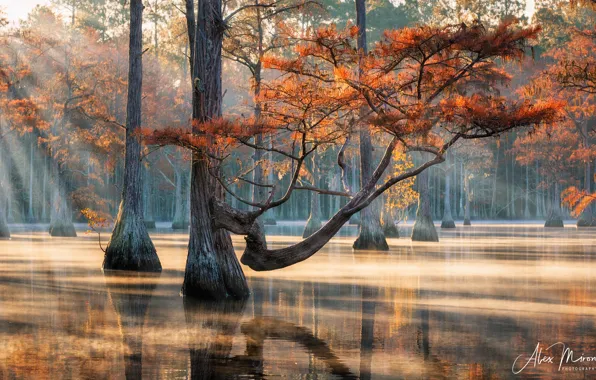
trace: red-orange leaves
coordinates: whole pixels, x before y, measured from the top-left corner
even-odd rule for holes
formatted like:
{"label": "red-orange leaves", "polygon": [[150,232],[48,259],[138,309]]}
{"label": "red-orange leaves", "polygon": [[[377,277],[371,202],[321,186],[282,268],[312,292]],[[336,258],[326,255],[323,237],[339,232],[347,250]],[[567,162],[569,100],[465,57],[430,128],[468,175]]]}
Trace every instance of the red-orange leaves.
{"label": "red-orange leaves", "polygon": [[558,101],[548,101],[531,104],[527,101],[513,102],[501,97],[491,97],[475,95],[470,97],[456,96],[443,100],[440,104],[440,112],[443,116],[443,121],[456,126],[455,132],[472,135],[498,134],[519,127],[529,127],[536,126],[542,123],[551,123],[560,119],[563,104]]}

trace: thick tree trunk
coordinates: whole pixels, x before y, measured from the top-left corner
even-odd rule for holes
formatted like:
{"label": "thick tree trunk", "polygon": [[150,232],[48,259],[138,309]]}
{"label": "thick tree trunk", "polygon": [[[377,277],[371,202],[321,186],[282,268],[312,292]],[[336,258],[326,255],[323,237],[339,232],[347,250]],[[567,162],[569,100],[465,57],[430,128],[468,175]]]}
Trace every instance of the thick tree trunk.
{"label": "thick tree trunk", "polygon": [[564,227],[564,226],[561,214],[560,203],[561,203],[559,186],[558,182],[555,182],[554,188],[551,194],[551,202],[550,206],[549,215],[545,223],[545,227]]}
{"label": "thick tree trunk", "polygon": [[52,237],[76,237],[77,235],[72,220],[72,212],[70,208],[69,202],[61,168],[57,162],[53,162],[53,166],[54,184],[51,214],[50,219],[50,225],[49,232]]}
{"label": "thick tree trunk", "polygon": [[466,170],[464,170],[464,181],[465,199],[465,203],[464,220],[463,225],[466,226],[470,226],[471,224],[471,204],[472,192],[470,186],[470,181],[469,176]]}
{"label": "thick tree trunk", "polygon": [[438,235],[434,225],[430,209],[430,196],[428,182],[428,171],[424,171],[418,175],[419,187],[419,199],[416,219],[412,233],[412,241],[436,242],[439,241]]}
{"label": "thick tree trunk", "polygon": [[0,238],[6,239],[11,237],[10,230],[7,221],[6,214],[6,210],[7,200],[4,187],[0,178]]}
{"label": "thick tree trunk", "polygon": [[[357,250],[388,250],[389,248],[384,235],[380,220],[381,206],[379,201],[374,201],[371,205],[360,212],[360,220],[359,233],[358,237],[352,247]],[[360,136],[360,182],[362,187],[369,181],[372,176],[374,170],[373,161],[373,147],[369,130],[366,125],[361,125]],[[357,25],[359,29],[357,42],[359,51],[364,55],[367,51],[366,26],[366,0],[356,0],[356,5]],[[366,111],[365,107],[361,112],[362,116]]]}
{"label": "thick tree trunk", "polygon": [[144,271],[152,272],[161,271],[162,267],[154,246],[145,227],[143,215],[143,197],[141,193],[141,188],[143,184],[140,137],[136,134],[141,125],[142,51],[142,19],[143,5],[141,0],[130,0],[130,12],[131,16],[130,27],[128,100],[127,105],[125,169],[122,191],[122,198],[113,233],[106,249],[103,267],[105,269]]}
{"label": "thick tree trunk", "polygon": [[120,332],[122,339],[122,348],[125,361],[125,378],[128,380],[142,380],[142,347],[143,329],[148,308],[156,285],[159,278],[159,274],[137,274],[136,278],[132,278],[124,272],[106,271],[104,274],[109,297],[117,315]]}
{"label": "thick tree trunk", "polygon": [[[221,300],[230,297],[243,299],[248,297],[249,291],[247,283],[232,246],[229,233],[222,229],[214,232],[212,226],[213,220],[210,208],[210,201],[214,196],[223,200],[223,191],[210,176],[208,169],[209,159],[206,152],[193,152],[191,179],[191,212],[190,239],[183,286],[182,291],[183,295],[197,298]],[[221,0],[207,0],[199,3],[195,21],[194,1],[186,0],[186,16],[191,50],[193,119],[204,123],[221,116],[222,93],[221,77],[222,69],[221,52],[223,35],[225,27],[221,12]],[[202,134],[199,125],[193,125],[193,134]]]}
{"label": "thick tree trunk", "polygon": [[174,217],[173,219],[172,228],[176,230],[188,230],[190,218],[189,211],[189,191],[190,187],[189,180],[190,172],[187,166],[176,172],[176,193]]}
{"label": "thick tree trunk", "polygon": [[452,216],[451,209],[451,194],[450,196],[451,188],[451,174],[450,170],[445,170],[445,182],[444,203],[444,207],[441,228],[456,228],[455,223]]}

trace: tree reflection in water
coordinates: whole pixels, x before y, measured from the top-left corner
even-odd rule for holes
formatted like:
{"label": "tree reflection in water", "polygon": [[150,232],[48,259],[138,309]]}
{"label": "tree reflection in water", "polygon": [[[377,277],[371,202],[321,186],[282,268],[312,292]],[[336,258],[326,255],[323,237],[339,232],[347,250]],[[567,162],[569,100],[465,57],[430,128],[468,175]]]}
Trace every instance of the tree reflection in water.
{"label": "tree reflection in water", "polygon": [[125,375],[127,380],[142,379],[142,356],[143,328],[149,304],[161,273],[149,273],[114,271],[105,270],[104,275],[109,298],[116,312],[120,331],[122,338],[122,346],[125,363]]}

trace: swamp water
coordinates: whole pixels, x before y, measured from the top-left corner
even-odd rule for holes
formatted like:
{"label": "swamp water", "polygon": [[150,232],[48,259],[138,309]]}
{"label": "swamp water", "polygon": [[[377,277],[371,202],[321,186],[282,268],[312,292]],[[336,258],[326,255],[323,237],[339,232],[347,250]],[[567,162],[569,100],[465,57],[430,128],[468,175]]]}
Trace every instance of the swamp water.
{"label": "swamp water", "polygon": [[[186,300],[179,296],[186,255],[187,234],[152,234],[164,269],[160,276],[129,273],[105,273],[100,270],[103,254],[98,248],[96,235],[83,235],[75,239],[55,239],[42,232],[14,232],[12,240],[0,242],[0,379],[182,379],[273,378],[306,379],[410,379],[596,378],[596,361],[559,365],[562,348],[549,351],[554,363],[530,364],[516,376],[511,372],[514,361],[521,354],[514,370],[518,371],[528,362],[538,343],[544,348],[559,341],[574,350],[574,358],[596,356],[596,229],[545,229],[536,225],[479,225],[441,233],[441,243],[414,243],[406,238],[390,240],[390,253],[352,252],[353,237],[337,237],[313,258],[292,267],[270,273],[259,273],[244,268],[253,294],[245,303],[209,303]],[[269,236],[270,245],[279,247],[299,239],[291,236]],[[239,254],[243,245],[242,237],[233,237]]]}

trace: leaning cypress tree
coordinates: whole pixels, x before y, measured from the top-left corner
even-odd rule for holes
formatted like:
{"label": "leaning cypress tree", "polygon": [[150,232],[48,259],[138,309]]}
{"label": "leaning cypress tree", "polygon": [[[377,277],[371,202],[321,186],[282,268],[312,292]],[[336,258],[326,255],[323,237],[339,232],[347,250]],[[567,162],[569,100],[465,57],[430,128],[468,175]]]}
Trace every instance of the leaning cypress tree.
{"label": "leaning cypress tree", "polygon": [[138,132],[141,126],[142,76],[142,19],[143,7],[142,0],[130,0],[130,26],[128,92],[127,104],[125,170],[121,202],[113,233],[107,247],[103,264],[103,269],[129,270],[153,272],[161,271],[162,267],[154,246],[145,227],[143,215],[141,144]]}

